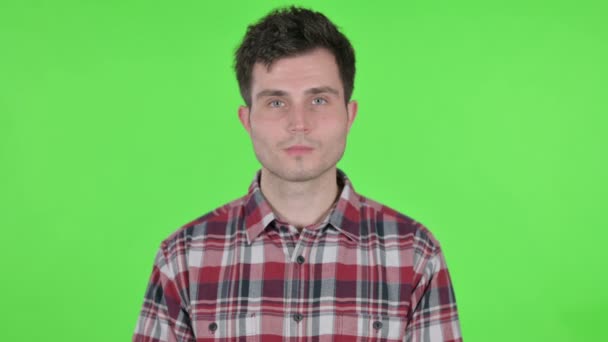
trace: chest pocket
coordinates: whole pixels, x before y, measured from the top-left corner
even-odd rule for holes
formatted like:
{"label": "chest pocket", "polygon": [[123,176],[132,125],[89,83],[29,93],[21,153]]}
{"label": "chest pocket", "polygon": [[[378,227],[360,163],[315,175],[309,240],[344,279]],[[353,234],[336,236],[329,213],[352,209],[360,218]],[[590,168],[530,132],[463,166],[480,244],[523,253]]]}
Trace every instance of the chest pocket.
{"label": "chest pocket", "polygon": [[339,325],[338,329],[340,337],[348,341],[383,341],[390,342],[403,341],[405,334],[405,320],[399,317],[380,316],[360,315],[340,315],[337,320]]}
{"label": "chest pocket", "polygon": [[226,316],[201,316],[196,318],[193,323],[196,336],[196,342],[225,341],[258,341],[259,323],[259,317],[254,313],[245,313]]}

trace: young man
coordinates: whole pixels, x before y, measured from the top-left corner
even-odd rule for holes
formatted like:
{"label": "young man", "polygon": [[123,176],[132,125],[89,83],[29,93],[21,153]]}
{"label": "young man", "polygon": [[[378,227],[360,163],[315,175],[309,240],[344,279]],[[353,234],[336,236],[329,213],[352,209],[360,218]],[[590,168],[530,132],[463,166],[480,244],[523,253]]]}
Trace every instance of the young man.
{"label": "young man", "polygon": [[326,17],[319,13],[293,7],[275,11],[250,27],[236,54],[236,72],[245,104],[238,111],[239,119],[251,138],[256,155],[262,167],[255,177],[247,195],[189,223],[164,240],[157,255],[133,341],[301,341],[305,340],[462,341],[453,290],[440,245],[425,227],[408,217],[356,193],[345,173],[335,167],[344,153],[346,138],[357,113],[357,103],[351,100],[355,70],[354,52],[349,42]]}

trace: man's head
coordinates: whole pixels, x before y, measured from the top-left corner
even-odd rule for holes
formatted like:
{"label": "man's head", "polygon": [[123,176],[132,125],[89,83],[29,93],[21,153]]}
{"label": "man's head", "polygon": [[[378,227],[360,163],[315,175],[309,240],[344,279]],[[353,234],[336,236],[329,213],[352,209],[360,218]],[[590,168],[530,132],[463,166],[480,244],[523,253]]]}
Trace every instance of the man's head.
{"label": "man's head", "polygon": [[241,94],[247,106],[251,106],[251,88],[253,68],[256,63],[264,64],[268,69],[278,59],[300,55],[318,48],[325,48],[332,53],[336,61],[344,90],[344,98],[345,104],[349,101],[354,88],[355,66],[355,57],[354,50],[348,39],[344,36],[330,20],[322,14],[314,11],[295,7],[290,7],[273,11],[256,23],[248,27],[247,32],[235,55],[235,68]]}
{"label": "man's head", "polygon": [[[325,175],[330,176],[344,153],[346,138],[357,112],[357,102],[348,100],[351,94],[354,71],[354,55],[349,43],[323,15],[303,9],[292,8],[281,11],[274,11],[255,25],[250,27],[242,45],[237,52],[237,74],[247,106],[239,107],[239,119],[250,135],[256,155],[263,167],[263,174],[270,173],[273,177],[290,182],[302,182],[318,179]],[[349,57],[338,57],[337,53],[345,54]]]}

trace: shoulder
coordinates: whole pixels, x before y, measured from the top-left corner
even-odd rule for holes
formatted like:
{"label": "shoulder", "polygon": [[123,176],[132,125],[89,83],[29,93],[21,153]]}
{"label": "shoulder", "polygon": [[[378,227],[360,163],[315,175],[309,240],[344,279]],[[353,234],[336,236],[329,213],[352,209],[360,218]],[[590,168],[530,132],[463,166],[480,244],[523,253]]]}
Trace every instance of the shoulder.
{"label": "shoulder", "polygon": [[161,245],[162,249],[168,252],[186,249],[193,243],[204,240],[209,236],[214,236],[220,238],[224,238],[228,234],[234,233],[235,229],[231,229],[231,227],[235,228],[242,222],[244,205],[248,195],[246,195],[214,209],[183,225],[162,241]]}
{"label": "shoulder", "polygon": [[369,224],[368,234],[375,234],[387,240],[395,239],[401,242],[407,241],[411,243],[415,246],[434,251],[440,249],[440,243],[430,230],[424,224],[408,215],[393,208],[369,198],[359,194],[361,222],[370,222],[374,224]]}

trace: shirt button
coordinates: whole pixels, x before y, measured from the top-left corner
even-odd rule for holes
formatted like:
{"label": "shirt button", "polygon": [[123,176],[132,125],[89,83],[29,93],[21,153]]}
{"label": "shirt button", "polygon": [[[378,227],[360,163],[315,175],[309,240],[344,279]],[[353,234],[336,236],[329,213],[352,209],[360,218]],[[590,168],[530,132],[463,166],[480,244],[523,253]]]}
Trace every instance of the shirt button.
{"label": "shirt button", "polygon": [[299,264],[303,264],[305,262],[305,258],[301,255],[297,257],[297,263]]}
{"label": "shirt button", "polygon": [[212,332],[216,331],[218,327],[217,323],[213,322],[214,323],[210,323],[208,327],[211,332]]}
{"label": "shirt button", "polygon": [[303,316],[301,314],[297,313],[293,315],[293,318],[295,322],[300,322],[303,318]]}
{"label": "shirt button", "polygon": [[378,321],[376,321],[373,323],[373,327],[375,330],[379,330],[381,329],[383,325],[382,322]]}

